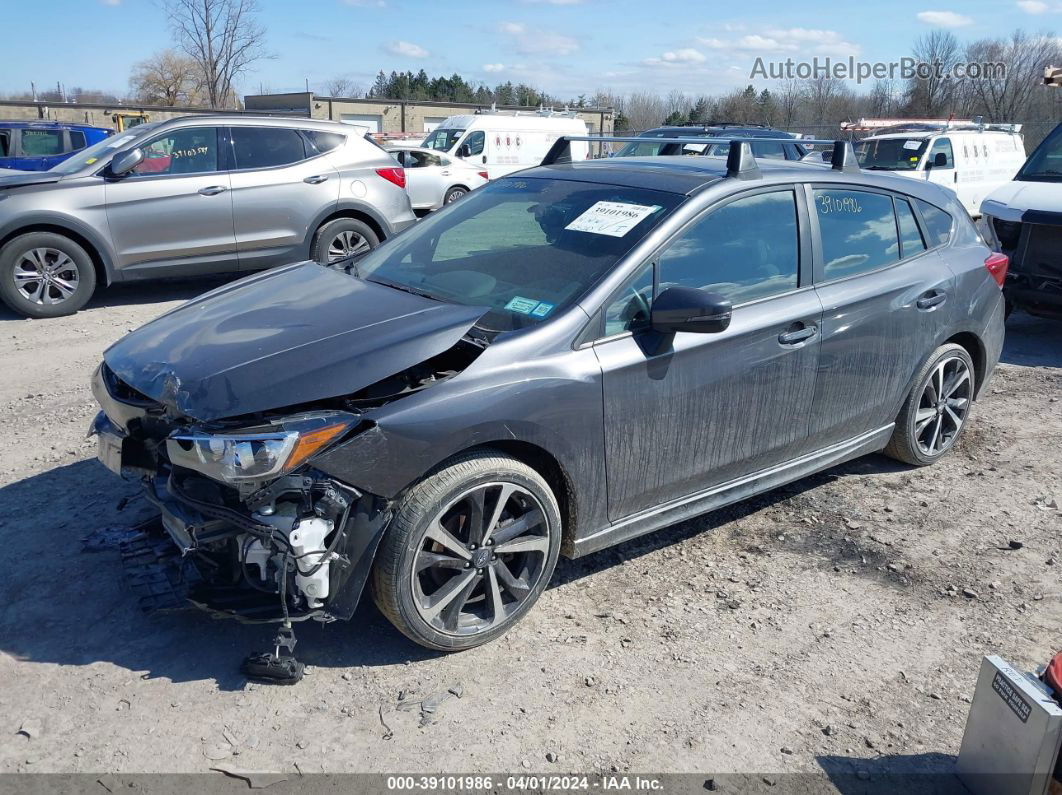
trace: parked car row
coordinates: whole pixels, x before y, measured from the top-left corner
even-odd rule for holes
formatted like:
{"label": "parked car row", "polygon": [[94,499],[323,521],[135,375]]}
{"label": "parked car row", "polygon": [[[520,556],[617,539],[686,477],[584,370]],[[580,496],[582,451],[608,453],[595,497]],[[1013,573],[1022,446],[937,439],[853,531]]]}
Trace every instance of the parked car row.
{"label": "parked car row", "polygon": [[114,130],[82,124],[45,121],[0,121],[0,169],[27,171],[43,171],[51,168],[77,152],[95,144],[112,134]]}

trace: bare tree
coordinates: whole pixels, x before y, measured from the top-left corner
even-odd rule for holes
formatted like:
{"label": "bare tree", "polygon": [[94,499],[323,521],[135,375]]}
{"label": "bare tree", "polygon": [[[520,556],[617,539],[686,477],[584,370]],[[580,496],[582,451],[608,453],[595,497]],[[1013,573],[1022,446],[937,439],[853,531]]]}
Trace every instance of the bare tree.
{"label": "bare tree", "polygon": [[999,63],[1005,65],[1005,74],[967,80],[976,99],[973,109],[988,117],[989,121],[1010,122],[1023,118],[1030,110],[1035,94],[1043,91],[1042,80],[1044,66],[1062,62],[1062,48],[1057,38],[1050,34],[1030,35],[1018,29],[1007,39],[984,39],[968,45],[965,58],[969,62],[984,65]]}
{"label": "bare tree", "polygon": [[915,42],[912,53],[917,62],[929,66],[926,77],[914,77],[908,83],[907,91],[908,109],[914,116],[933,117],[944,114],[950,107],[955,84],[948,76],[961,57],[961,52],[958,40],[951,32],[936,30],[918,38]]}
{"label": "bare tree", "polygon": [[190,57],[171,50],[165,50],[134,66],[130,79],[130,86],[136,99],[145,103],[173,106],[180,104],[189,105],[199,104],[201,96],[200,88],[203,82],[198,63]]}
{"label": "bare tree", "polygon": [[780,83],[775,92],[775,98],[777,103],[780,123],[783,129],[788,129],[796,123],[797,109],[801,100],[802,88],[800,82],[793,78],[789,78]]}
{"label": "bare tree", "polygon": [[325,83],[325,92],[328,97],[340,97],[351,98],[363,96],[364,91],[363,87],[348,77],[338,76],[332,78]]}
{"label": "bare tree", "polygon": [[662,123],[667,113],[664,101],[656,94],[648,91],[632,92],[626,100],[624,111],[628,124],[628,128],[632,131],[641,131],[658,126]]}
{"label": "bare tree", "polygon": [[162,0],[173,32],[181,49],[197,62],[202,74],[204,92],[210,105],[216,107],[235,103],[234,83],[257,61],[271,56],[264,51],[265,30],[256,20],[258,8],[256,0]]}

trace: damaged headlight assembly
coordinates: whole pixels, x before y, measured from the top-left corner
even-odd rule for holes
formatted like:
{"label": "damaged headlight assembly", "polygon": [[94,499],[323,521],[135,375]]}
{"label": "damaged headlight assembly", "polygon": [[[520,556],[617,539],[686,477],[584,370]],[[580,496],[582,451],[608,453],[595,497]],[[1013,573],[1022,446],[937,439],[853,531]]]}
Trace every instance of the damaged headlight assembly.
{"label": "damaged headlight assembly", "polygon": [[166,443],[168,457],[173,465],[196,471],[208,477],[234,486],[275,479],[307,462],[311,457],[342,437],[358,423],[358,416],[346,412],[336,411],[301,414],[274,421],[265,425],[233,431],[210,432],[203,430],[181,432],[169,437]]}

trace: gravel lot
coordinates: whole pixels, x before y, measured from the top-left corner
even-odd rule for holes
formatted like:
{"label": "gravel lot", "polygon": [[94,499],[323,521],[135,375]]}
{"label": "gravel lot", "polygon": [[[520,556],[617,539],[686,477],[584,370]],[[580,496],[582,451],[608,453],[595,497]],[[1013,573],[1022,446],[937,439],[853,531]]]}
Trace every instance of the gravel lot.
{"label": "gravel lot", "polygon": [[100,527],[130,525],[149,513],[134,486],[112,477],[97,462],[85,431],[96,410],[87,382],[106,345],[134,327],[211,285],[200,283],[112,289],[75,317],[31,322],[0,313],[0,335],[5,343],[0,398],[0,647],[0,772],[204,772],[220,764],[283,772],[553,772],[584,771],[755,772],[761,779],[799,770],[814,773],[826,792],[835,776],[856,773],[873,781],[891,771],[949,772],[957,753],[980,657],[995,652],[1028,670],[1062,646],[1062,345],[1062,325],[1015,315],[1009,327],[1004,360],[960,447],[937,467],[915,471],[878,456],[865,458],[745,503],[574,562],[562,560],[551,587],[527,619],[500,642],[459,655],[440,656],[410,644],[365,602],[351,623],[299,629],[299,654],[312,668],[303,683],[291,689],[248,684],[237,671],[244,654],[265,645],[269,631],[188,613],[145,618],[121,582],[117,553],[83,554],[78,539]]}

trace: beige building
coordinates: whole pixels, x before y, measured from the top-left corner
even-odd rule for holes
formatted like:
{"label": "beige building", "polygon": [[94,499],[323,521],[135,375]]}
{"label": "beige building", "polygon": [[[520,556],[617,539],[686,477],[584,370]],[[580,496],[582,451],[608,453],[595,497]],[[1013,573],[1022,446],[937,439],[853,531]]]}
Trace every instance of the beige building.
{"label": "beige building", "polygon": [[[309,92],[246,96],[244,100],[247,111],[290,114],[351,123],[367,127],[372,133],[402,133],[423,134],[431,131],[448,116],[474,113],[491,109],[488,105],[439,102],[340,98],[319,96]],[[614,111],[610,108],[573,108],[575,114],[587,124],[591,134],[613,134]],[[530,107],[504,106],[497,110],[534,112],[539,109]]]}
{"label": "beige building", "polygon": [[[248,95],[244,99],[247,114],[291,115],[346,122],[363,126],[375,133],[408,133],[418,135],[428,132],[449,116],[489,110],[490,106],[472,104],[322,97],[309,92],[283,94]],[[139,105],[112,105],[85,103],[58,103],[0,100],[0,119],[15,120],[45,120],[81,123],[118,129],[143,121],[158,121],[191,114],[208,113],[226,113],[240,115],[240,111],[220,111],[199,107],[174,107]],[[613,131],[614,111],[610,108],[575,108],[576,115],[587,123],[590,133],[610,135]],[[505,106],[497,110],[535,112],[538,108]]]}

